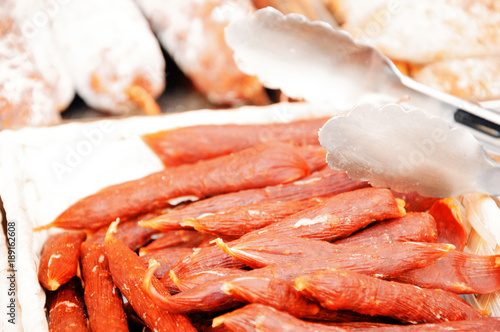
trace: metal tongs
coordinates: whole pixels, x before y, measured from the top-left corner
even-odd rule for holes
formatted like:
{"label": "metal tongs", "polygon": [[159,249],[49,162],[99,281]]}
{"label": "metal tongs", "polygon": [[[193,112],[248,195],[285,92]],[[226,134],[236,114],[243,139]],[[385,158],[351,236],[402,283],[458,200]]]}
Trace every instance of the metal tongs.
{"label": "metal tongs", "polygon": [[425,196],[434,197],[452,197],[471,192],[480,192],[492,195],[500,195],[500,165],[487,156],[483,147],[468,131],[462,128],[450,128],[444,120],[434,116],[430,116],[419,110],[406,110],[396,104],[390,104],[380,108],[368,104],[356,106],[345,116],[331,118],[320,131],[319,138],[323,147],[328,150],[327,161],[333,169],[347,171],[352,179],[368,181],[374,186],[387,187],[400,192],[416,191]]}
{"label": "metal tongs", "polygon": [[278,88],[291,97],[304,99],[311,102],[330,102],[347,110],[375,95],[384,95],[394,102],[398,102],[407,109],[420,109],[427,113],[444,119],[451,127],[463,127],[472,133],[489,152],[500,154],[500,113],[425,86],[401,74],[390,60],[373,46],[355,41],[347,32],[336,29],[323,22],[310,22],[302,16],[294,14],[284,15],[272,8],[266,8],[256,12],[253,16],[233,23],[226,29],[226,39],[229,45],[235,52],[235,57],[240,69],[248,74],[257,76],[267,88]]}

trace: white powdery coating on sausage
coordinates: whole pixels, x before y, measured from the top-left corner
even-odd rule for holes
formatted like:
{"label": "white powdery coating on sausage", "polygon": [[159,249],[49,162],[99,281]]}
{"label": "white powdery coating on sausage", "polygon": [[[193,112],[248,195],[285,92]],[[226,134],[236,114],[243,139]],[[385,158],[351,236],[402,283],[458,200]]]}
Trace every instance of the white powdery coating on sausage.
{"label": "white powdery coating on sausage", "polygon": [[214,213],[206,213],[202,214],[196,217],[196,219],[203,219],[203,218],[215,215]]}
{"label": "white powdery coating on sausage", "polygon": [[306,218],[301,219],[295,223],[293,227],[296,228],[298,228],[304,226],[308,226],[320,223],[323,223],[327,221],[329,217],[328,215],[318,215],[312,219]]}
{"label": "white powdery coating on sausage", "polygon": [[175,198],[170,199],[168,202],[170,205],[174,206],[179,204],[183,202],[194,202],[199,200],[199,198],[195,196],[191,195],[187,195],[189,196],[182,196]]}
{"label": "white powdery coating on sausage", "polygon": [[59,53],[58,53],[51,35],[47,29],[43,29],[33,38],[28,38],[29,46],[33,53],[37,67],[43,78],[54,92],[55,108],[60,111],[64,111],[70,104],[73,100],[75,95],[75,90],[72,79],[69,72],[64,65]]}
{"label": "white powdery coating on sausage", "polygon": [[60,111],[65,110],[73,100],[75,94],[73,82],[69,72],[64,65],[59,51],[55,45],[49,24],[49,15],[57,15],[62,4],[63,0],[51,0],[49,6],[43,4],[38,0],[25,0],[21,1],[11,0],[6,0],[6,5],[10,6],[9,12],[16,21],[27,42],[27,46],[32,53],[37,69],[52,91],[56,107]]}
{"label": "white powdery coating on sausage", "polygon": [[500,98],[500,84],[497,79],[500,75],[500,58],[495,56],[490,57],[483,57],[445,60],[432,63],[426,66],[415,74],[414,79],[419,82],[458,96],[462,98],[475,101],[480,100],[488,100]]}
{"label": "white powdery coating on sausage", "polygon": [[500,55],[500,45],[497,41],[500,37],[500,6],[497,0],[470,1],[440,0],[402,1],[395,5],[390,0],[386,0],[384,5],[363,20],[352,26],[343,27],[361,40],[372,43],[391,58],[419,63],[426,63],[437,60],[449,58],[462,58],[474,56]]}
{"label": "white powdery coating on sausage", "polygon": [[205,4],[213,3],[215,7],[211,16],[216,22],[227,24],[232,21],[244,17],[253,11],[252,6],[245,1],[238,1],[232,0],[228,1],[220,0],[213,1],[203,0],[135,0],[139,5],[151,24],[161,42],[174,57],[180,66],[185,67],[189,72],[200,70],[200,63],[199,58],[208,47],[205,37],[202,18],[196,15],[195,10],[202,7]]}
{"label": "white powdery coating on sausage", "polygon": [[312,178],[307,180],[303,180],[295,181],[294,184],[297,185],[301,185],[312,184],[317,182],[323,179],[320,177],[316,177],[318,178]]}
{"label": "white powdery coating on sausage", "polygon": [[26,39],[22,35],[16,23],[4,9],[0,9],[0,120],[0,129],[4,124],[4,119],[12,119],[8,125],[16,126],[23,125],[36,125],[53,124],[58,122],[59,118],[54,106],[54,102],[50,95],[50,91],[47,85],[41,77],[37,70],[33,59],[33,55],[27,47]]}
{"label": "white powdery coating on sausage", "polygon": [[[237,69],[232,56],[233,52],[228,48],[224,41],[219,40],[224,28],[231,22],[247,16],[256,10],[250,0],[136,0],[162,44],[185,74],[191,78],[199,89],[206,94],[211,101],[218,103],[237,103],[237,99],[244,98],[251,98],[251,96],[240,96],[250,92],[241,92],[241,80],[246,76]],[[223,76],[223,81],[219,78]]]}
{"label": "white powdery coating on sausage", "polygon": [[79,306],[78,304],[68,301],[63,301],[58,303],[51,309],[53,310],[60,306],[64,306],[68,309],[65,310],[70,310],[70,308],[78,308]]}
{"label": "white powdery coating on sausage", "polygon": [[136,107],[135,103],[131,102],[124,91],[138,80],[146,80],[151,87],[151,96],[156,97],[163,91],[165,84],[165,61],[158,42],[149,28],[148,23],[132,0],[73,0],[61,5],[59,12],[52,17],[52,29],[56,43],[60,50],[66,65],[72,76],[78,93],[89,106],[114,113],[128,113]]}
{"label": "white powdery coating on sausage", "polygon": [[51,255],[47,266],[50,267],[51,264],[53,259],[57,259],[61,257],[60,253],[59,255],[52,254],[54,255]]}
{"label": "white powdery coating on sausage", "polygon": [[265,212],[261,211],[253,210],[249,210],[247,211],[249,215],[253,217],[258,216],[262,214],[265,214]]}

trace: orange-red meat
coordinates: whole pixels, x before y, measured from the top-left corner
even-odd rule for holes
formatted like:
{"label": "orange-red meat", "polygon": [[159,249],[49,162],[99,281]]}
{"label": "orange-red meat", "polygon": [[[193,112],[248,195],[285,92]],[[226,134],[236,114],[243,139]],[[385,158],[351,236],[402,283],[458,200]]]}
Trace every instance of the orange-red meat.
{"label": "orange-red meat", "polygon": [[476,319],[483,318],[482,314],[467,303],[456,294],[438,289],[423,289],[413,285],[387,281],[341,269],[330,269],[306,275],[295,279],[295,287],[307,296],[316,300],[324,307],[333,310],[352,310],[362,314],[386,316],[410,323],[432,323],[457,320]]}
{"label": "orange-red meat", "polygon": [[94,229],[107,225],[118,218],[125,220],[141,214],[167,207],[172,203],[172,199],[188,196],[193,196],[198,198],[253,188],[259,188],[294,181],[309,174],[309,167],[296,148],[288,144],[280,143],[271,143],[250,148],[231,155],[222,156],[214,159],[199,162],[195,164],[183,165],[158,172],[139,179],[108,187],[75,203],[55,219],[48,227],[58,227],[72,229]]}
{"label": "orange-red meat", "polygon": [[321,117],[320,119],[306,120],[288,123],[261,125],[204,125],[180,128],[149,134],[142,136],[145,143],[150,147],[166,166],[176,166],[187,163],[193,163],[200,160],[209,159],[239,151],[261,143],[274,141],[291,142],[301,145],[314,144],[319,144],[318,137],[318,131],[328,119]]}
{"label": "orange-red meat", "polygon": [[353,324],[339,324],[338,326],[353,332],[491,332],[500,330],[500,318],[496,317],[485,317],[477,320],[463,320],[435,323],[411,325],[400,325],[392,326],[388,325],[376,327],[364,326]]}
{"label": "orange-red meat", "polygon": [[[142,287],[143,280],[146,274],[146,270],[141,259],[122,242],[114,238],[113,233],[117,223],[112,223],[105,239],[105,250],[108,258],[109,266],[113,281],[127,299],[138,315],[151,330],[160,331],[197,331],[186,316],[175,314],[171,314],[163,310],[153,303]],[[152,281],[156,289],[166,294],[168,293],[157,279],[153,276]]]}
{"label": "orange-red meat", "polygon": [[375,188],[364,188],[340,194],[324,200],[321,204],[312,207],[259,230],[259,234],[267,233],[275,235],[286,236],[297,236],[322,240],[335,240],[349,235],[360,229],[365,227],[375,221],[405,216],[405,211],[401,205],[402,201],[395,199],[390,190]]}
{"label": "orange-red meat", "polygon": [[295,332],[343,332],[349,330],[338,327],[303,321],[287,313],[281,312],[268,306],[260,304],[250,304],[244,307],[225,314],[214,319],[213,326],[225,325],[230,331],[259,332],[291,331]]}
{"label": "orange-red meat", "polygon": [[311,173],[321,170],[327,166],[326,160],[326,156],[327,152],[322,146],[318,145],[306,145],[299,148],[299,150],[302,156],[306,161],[310,169]]}
{"label": "orange-red meat", "polygon": [[461,216],[460,207],[455,203],[453,198],[439,199],[433,204],[429,211],[436,221],[438,233],[438,242],[445,243],[450,243],[455,245],[456,249],[462,251],[465,246],[467,239],[467,233],[462,223]]}
{"label": "orange-red meat", "polygon": [[425,212],[429,210],[433,204],[438,198],[425,197],[420,195],[416,192],[404,193],[400,193],[393,191],[394,196],[401,199],[405,200],[405,209],[409,212]]}
{"label": "orange-red meat", "polygon": [[160,281],[164,281],[168,277],[175,283],[181,291],[184,291],[190,289],[208,282],[212,282],[232,274],[236,274],[240,272],[240,269],[230,268],[214,268],[209,270],[205,270],[187,277],[180,279],[172,270],[168,276],[166,276]]}
{"label": "orange-red meat", "polygon": [[[205,282],[192,288],[183,291],[172,296],[165,296],[158,292],[149,278],[145,279],[143,285],[144,289],[155,304],[171,313],[186,313],[204,311],[209,312],[226,310],[234,308],[240,305],[234,299],[223,292],[221,288],[223,285],[224,280],[230,279],[244,275],[246,271],[235,269],[232,274],[215,280]],[[150,267],[149,275],[155,270],[156,266]]]}
{"label": "orange-red meat", "polygon": [[[257,235],[253,237],[246,237],[226,244],[221,241],[217,243],[225,252],[245,264],[253,268],[260,268],[265,266],[298,262],[312,262],[316,261],[325,263],[330,262],[338,264],[345,261],[347,264],[362,265],[367,261],[385,258],[390,259],[400,259],[405,262],[412,256],[420,255],[420,261],[434,257],[434,261],[446,255],[454,246],[446,244],[426,243],[406,242],[384,243],[373,245],[345,244],[332,244],[328,242],[296,237],[283,237],[279,235]],[[403,271],[393,270],[391,274],[397,274]],[[408,264],[408,268],[416,268],[414,264]],[[402,255],[408,255],[407,259]]]}
{"label": "orange-red meat", "polygon": [[354,181],[349,178],[346,173],[333,170],[328,167],[301,180],[286,184],[277,185],[259,189],[253,189],[220,195],[192,203],[181,209],[176,210],[163,215],[150,221],[141,221],[141,225],[163,231],[182,228],[180,224],[184,218],[196,218],[208,213],[214,213],[232,208],[236,206],[244,206],[261,202],[270,202],[296,200],[302,200],[314,197],[329,195],[333,195],[369,186],[367,183]]}
{"label": "orange-red meat", "polygon": [[[249,271],[230,269],[224,271],[218,270],[209,270],[195,273],[191,278],[185,276],[184,280],[191,281],[191,286],[186,287],[182,292],[172,297],[157,296],[156,301],[164,308],[172,312],[215,311],[219,308],[233,308],[239,305],[238,301],[224,292],[221,287],[224,282],[231,282],[235,277],[254,278],[275,278],[290,281],[296,277],[307,273],[325,269],[333,266],[344,267],[365,273],[384,277],[388,277],[416,267],[431,264],[444,254],[449,248],[442,244],[397,243],[374,246],[366,246],[362,249],[354,250],[346,246],[336,252],[331,252],[329,257],[325,255],[315,260],[297,259],[288,263],[273,264],[267,267]],[[177,283],[175,272],[170,271],[170,275]],[[328,246],[341,248],[341,245],[335,245],[324,242]],[[145,287],[156,294],[148,283]],[[303,248],[296,248],[297,251],[308,250]],[[323,242],[321,241],[308,240],[314,242]]]}
{"label": "orange-red meat", "polygon": [[434,263],[452,249],[452,246],[448,246],[444,244],[420,243],[409,243],[380,244],[372,246],[366,246],[363,253],[354,251],[345,253],[338,253],[329,259],[307,260],[298,260],[293,262],[271,265],[248,272],[251,275],[256,274],[260,276],[272,276],[278,279],[289,281],[301,275],[334,267],[339,268],[346,269],[360,273],[375,276],[381,278],[389,278],[394,277],[404,272],[423,267]]}
{"label": "orange-red meat", "polygon": [[397,281],[414,284],[421,287],[430,288],[439,288],[461,294],[490,293],[500,289],[500,255],[482,256],[484,255],[476,255],[455,250],[452,250],[434,264],[399,275],[396,279]]}
{"label": "orange-red meat", "polygon": [[314,320],[320,320],[334,322],[349,322],[358,321],[365,322],[382,320],[382,317],[377,317],[362,315],[352,311],[334,310],[329,310],[322,307],[306,298],[294,287],[292,282],[287,282],[271,277],[265,277],[250,273],[242,277],[236,278],[228,282],[224,282],[222,289],[223,291],[238,301],[248,303],[257,303],[269,306],[281,311],[286,312],[296,317]]}
{"label": "orange-red meat", "polygon": [[173,265],[174,265],[183,258],[192,254],[194,249],[190,248],[168,248],[166,249],[153,251],[153,252],[140,256],[146,269],[149,265],[149,259],[155,259],[159,264],[160,262],[160,266],[155,272],[155,277],[160,279],[167,275]]}
{"label": "orange-red meat", "polygon": [[86,236],[84,232],[64,232],[52,235],[47,239],[43,247],[39,267],[38,278],[41,285],[48,290],[55,290],[75,276],[79,268],[80,248],[81,243],[84,241]]}
{"label": "orange-red meat", "polygon": [[262,228],[310,207],[320,204],[323,200],[319,198],[312,198],[301,201],[295,201],[261,202],[252,204],[245,206],[238,206],[215,213],[211,213],[202,215],[197,218],[185,218],[180,225],[193,227],[198,231],[223,236],[230,236],[239,237],[251,231]]}
{"label": "orange-red meat", "polygon": [[336,241],[337,244],[362,244],[366,245],[380,243],[386,243],[410,241],[419,242],[437,242],[438,237],[436,223],[433,217],[427,213],[420,213],[412,212],[400,218],[385,221],[381,221],[368,228],[341,240]]}
{"label": "orange-red meat", "polygon": [[85,303],[89,319],[90,328],[94,332],[128,331],[127,319],[123,307],[122,297],[120,293],[114,284],[109,270],[109,266],[105,251],[104,245],[95,244],[84,242],[81,247],[82,274],[85,283],[84,294]]}
{"label": "orange-red meat", "polygon": [[49,293],[47,297],[49,324],[49,332],[88,332],[83,293],[80,279],[74,277],[53,293]]}
{"label": "orange-red meat", "polygon": [[[139,225],[137,221],[129,221],[121,223],[117,226],[117,231],[114,238],[121,240],[128,247],[133,251],[135,251],[140,248],[145,244],[149,242],[153,236],[158,233],[158,231],[146,228]],[[86,242],[95,244],[104,245],[106,232],[107,232],[108,226],[104,226],[94,233],[87,238]]]}
{"label": "orange-red meat", "polygon": [[176,230],[168,231],[162,234],[157,238],[147,245],[140,248],[139,253],[140,255],[144,255],[156,251],[171,248],[190,248],[195,247],[199,245],[207,239],[211,240],[215,239],[214,237],[209,235],[203,234],[197,231],[191,230],[185,229],[187,230]]}
{"label": "orange-red meat", "polygon": [[274,278],[244,276],[242,277],[233,279],[228,282],[224,282],[221,290],[236,300],[245,303],[258,303],[270,306],[278,310],[286,312],[296,317],[302,317],[313,316],[319,313],[321,307],[316,303],[311,301],[305,297],[292,286],[294,285]]}
{"label": "orange-red meat", "polygon": [[[218,242],[227,253],[216,247],[201,248],[192,255],[183,259],[171,268],[180,279],[203,271],[218,267],[233,268],[242,268],[249,264],[254,267],[261,267],[270,264],[283,263],[308,259],[313,256],[312,264],[317,261],[321,264],[326,264],[325,260],[316,259],[315,254],[320,252],[322,259],[331,253],[332,261],[337,263],[345,260],[346,264],[359,267],[368,266],[373,263],[384,263],[388,268],[387,275],[394,275],[412,268],[421,267],[431,264],[455,247],[451,245],[427,243],[404,243],[380,244],[372,246],[350,246],[335,245],[317,240],[275,235],[273,241],[269,243],[269,239],[273,239],[272,235],[265,236],[249,233],[242,238],[228,243]],[[340,248],[344,248],[345,254],[339,255]],[[310,246],[314,245],[317,249],[312,253]],[[361,251],[367,255],[352,255]],[[398,268],[387,262],[400,264]],[[384,256],[388,261],[380,259]],[[257,245],[252,247],[252,242]],[[248,254],[245,249],[249,250]]]}
{"label": "orange-red meat", "polygon": [[183,278],[186,276],[190,276],[202,271],[214,268],[241,268],[245,267],[245,264],[227,254],[217,246],[213,246],[211,247],[205,247],[195,251],[192,255],[184,257],[183,259],[174,265],[171,269],[179,278]]}

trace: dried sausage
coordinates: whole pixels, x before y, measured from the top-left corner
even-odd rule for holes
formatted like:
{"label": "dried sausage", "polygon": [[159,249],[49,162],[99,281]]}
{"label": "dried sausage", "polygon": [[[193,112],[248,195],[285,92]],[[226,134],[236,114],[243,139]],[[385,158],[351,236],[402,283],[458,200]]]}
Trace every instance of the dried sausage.
{"label": "dried sausage", "polygon": [[273,278],[255,277],[243,276],[232,280],[228,282],[224,282],[221,290],[238,301],[246,303],[258,303],[270,306],[278,310],[287,312],[296,317],[301,317],[314,316],[319,312],[320,308],[318,304],[309,300],[294,288],[292,284]]}
{"label": "dried sausage", "polygon": [[[105,250],[108,258],[109,266],[113,281],[132,306],[134,310],[150,329],[158,331],[174,331],[178,330],[187,331],[196,331],[187,317],[181,315],[168,313],[161,309],[151,301],[148,295],[143,291],[142,284],[144,278],[146,274],[146,270],[140,258],[119,240],[115,239],[113,234],[116,229],[117,221],[111,224],[105,239]],[[155,289],[162,290],[163,285],[153,276],[152,281],[155,285]],[[163,289],[165,294],[169,293]]]}
{"label": "dried sausage", "polygon": [[[245,264],[253,268],[260,268],[264,266],[304,261],[311,262],[317,261],[326,263],[330,262],[338,264],[343,261],[353,266],[357,264],[364,265],[364,261],[375,260],[383,258],[399,258],[405,261],[411,256],[420,256],[420,260],[430,259],[427,265],[446,255],[449,251],[453,249],[453,245],[432,243],[403,242],[383,243],[372,245],[342,244],[332,244],[328,242],[296,237],[284,237],[277,235],[257,235],[253,237],[244,237],[227,244],[218,239],[217,244],[228,254]],[[397,274],[404,271],[394,270],[390,273]],[[409,269],[412,264],[408,264]],[[403,257],[407,254],[408,258]]]}
{"label": "dried sausage", "polygon": [[[165,61],[159,45],[139,9],[132,0],[110,0],[106,1],[94,0],[71,1],[60,7],[60,12],[52,17],[51,26],[54,38],[66,67],[70,72],[78,94],[90,107],[117,114],[129,113],[140,106],[137,98],[142,94],[141,100],[152,100],[162,92],[165,86]],[[157,110],[145,109],[146,112]]]}
{"label": "dried sausage", "polygon": [[79,269],[80,247],[86,236],[84,232],[64,232],[52,235],[48,238],[43,246],[38,275],[39,281],[44,288],[52,291],[57,289],[76,275]]}
{"label": "dried sausage", "polygon": [[292,183],[269,186],[265,188],[244,190],[237,192],[220,195],[192,203],[183,208],[168,213],[158,217],[150,221],[141,221],[140,224],[145,227],[148,227],[164,231],[182,228],[180,224],[184,218],[196,218],[207,213],[214,213],[229,209],[235,206],[244,206],[261,202],[270,202],[294,200],[302,200],[318,196],[333,195],[361,188],[367,187],[368,183],[362,182],[354,181],[349,178],[346,173],[333,170],[328,167],[312,174],[308,177]]}
{"label": "dried sausage", "polygon": [[182,226],[191,226],[199,232],[209,233],[221,236],[229,236],[238,237],[255,230],[262,228],[303,210],[321,203],[321,199],[317,198],[310,199],[301,201],[265,202],[256,203],[245,206],[238,206],[215,213],[210,213],[204,214],[196,218],[185,218],[181,223]]}
{"label": "dried sausage", "polygon": [[223,1],[219,0],[201,1],[185,0],[181,1],[173,0],[136,0],[162,44],[175,61],[180,69],[191,79],[195,87],[207,96],[211,102],[229,105],[236,105],[244,103],[263,104],[268,103],[268,99],[262,86],[257,78],[243,74],[237,67],[233,59],[233,52],[227,45],[224,38],[224,29],[230,22],[239,17],[245,17],[255,10],[250,0],[241,0]]}
{"label": "dried sausage", "polygon": [[48,294],[48,300],[49,332],[88,332],[87,323],[87,318],[85,312],[85,308],[81,283],[80,279],[74,277],[53,293]]}
{"label": "dried sausage", "polygon": [[[318,130],[327,122],[326,118],[304,120],[287,123],[260,125],[203,125],[172,129],[143,135],[142,139],[155,153],[167,167],[176,166],[187,163],[191,163],[232,153],[263,143],[273,141],[278,141],[294,143],[300,145],[319,144],[318,137]],[[323,163],[326,164],[326,158],[323,158]]]}
{"label": "dried sausage", "polygon": [[306,275],[295,279],[295,287],[305,295],[318,301],[323,306],[332,310],[352,310],[362,314],[386,316],[394,318],[407,323],[432,323],[456,320],[479,319],[483,317],[481,313],[472,307],[456,294],[438,289],[423,289],[413,285],[387,281],[341,269],[330,269]]}
{"label": "dried sausage", "polygon": [[234,308],[240,305],[234,299],[223,292],[221,288],[223,284],[224,280],[231,279],[243,275],[248,272],[241,270],[234,270],[232,274],[212,281],[201,284],[181,292],[172,296],[165,296],[156,290],[156,286],[152,282],[154,277],[152,275],[159,266],[159,263],[153,261],[143,282],[143,288],[156,305],[172,313],[186,313],[204,311],[208,312],[222,310],[226,310]]}
{"label": "dried sausage", "polygon": [[109,266],[105,251],[104,245],[95,244],[84,242],[81,247],[82,265],[82,274],[85,282],[84,297],[88,315],[90,327],[93,332],[128,331],[128,326],[121,295],[114,284],[109,270]]}
{"label": "dried sausage", "polygon": [[437,242],[438,236],[435,219],[429,213],[423,213],[411,212],[400,218],[385,221],[381,221],[368,228],[341,240],[336,241],[337,244],[362,244],[366,245],[380,243],[386,243],[410,241],[419,242]]}
{"label": "dried sausage", "polygon": [[60,116],[51,93],[50,87],[39,72],[34,59],[34,55],[28,46],[27,42],[15,20],[6,9],[2,8],[0,12],[0,70],[2,74],[0,81],[0,129],[20,127],[27,125],[48,125],[60,122]]}
{"label": "dried sausage", "polygon": [[145,267],[148,268],[150,259],[154,259],[161,265],[155,272],[155,278],[162,279],[166,275],[167,275],[173,265],[186,256],[193,254],[193,249],[189,248],[166,248],[168,249],[159,250],[140,256],[140,257],[143,262]]}
{"label": "dried sausage", "polygon": [[405,211],[402,205],[402,201],[393,197],[392,193],[388,189],[370,188],[364,188],[340,194],[324,200],[321,204],[312,207],[259,230],[259,234],[267,233],[275,235],[288,236],[297,236],[332,241],[350,235],[356,231],[365,227],[375,221],[393,218],[401,217],[405,215]]}
{"label": "dried sausage", "polygon": [[432,205],[429,211],[436,221],[438,233],[438,242],[445,243],[450,243],[455,245],[456,249],[461,251],[464,249],[467,239],[467,233],[462,222],[461,217],[460,207],[455,203],[453,198],[439,199]]}
{"label": "dried sausage", "polygon": [[60,215],[50,224],[41,228],[56,227],[75,229],[94,229],[107,225],[118,218],[122,220],[169,206],[173,199],[188,196],[199,198],[213,195],[293,181],[308,175],[309,171],[308,166],[304,160],[293,146],[283,143],[271,143],[250,148],[231,155],[223,156],[213,159],[167,169],[147,176],[143,178],[108,187],[75,203]]}
{"label": "dried sausage", "polygon": [[410,271],[396,277],[398,281],[417,285],[421,287],[430,288],[438,288],[454,292],[460,294],[481,294],[490,293],[500,289],[500,266],[498,263],[500,259],[500,255],[492,255],[488,256],[478,255],[452,250],[435,263],[425,267]]}
{"label": "dried sausage", "polygon": [[338,327],[303,321],[291,315],[261,304],[250,304],[242,308],[235,310],[218,317],[213,320],[213,326],[218,326],[224,324],[230,331],[263,332],[271,332],[287,330],[297,332],[344,332],[349,330]]}
{"label": "dried sausage", "polygon": [[189,248],[196,247],[201,244],[204,240],[209,239],[211,240],[216,238],[209,235],[203,234],[197,231],[191,230],[174,230],[163,233],[157,238],[147,245],[140,248],[139,253],[140,256],[145,255],[152,252],[169,248]]}

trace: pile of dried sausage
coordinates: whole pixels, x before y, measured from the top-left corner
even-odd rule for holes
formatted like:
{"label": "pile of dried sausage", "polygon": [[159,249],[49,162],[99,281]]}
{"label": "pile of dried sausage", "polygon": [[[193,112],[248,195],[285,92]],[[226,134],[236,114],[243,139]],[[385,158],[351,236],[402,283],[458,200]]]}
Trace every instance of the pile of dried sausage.
{"label": "pile of dried sausage", "polygon": [[[456,204],[450,199],[436,199],[400,194],[349,179],[345,174],[326,167],[325,152],[317,143],[317,131],[326,119],[294,122],[289,125],[203,126],[179,129],[148,135],[144,139],[165,163],[165,170],[140,179],[106,188],[75,203],[45,228],[56,227],[67,230],[49,238],[43,249],[39,272],[40,283],[47,291],[50,330],[61,331],[69,325],[73,330],[112,331],[140,330],[145,326],[154,331],[412,331],[459,331],[500,329],[500,320],[474,308],[457,294],[488,293],[500,289],[499,256],[480,256],[462,252],[466,239]],[[193,153],[181,137],[199,141],[205,149],[199,153]]]}

